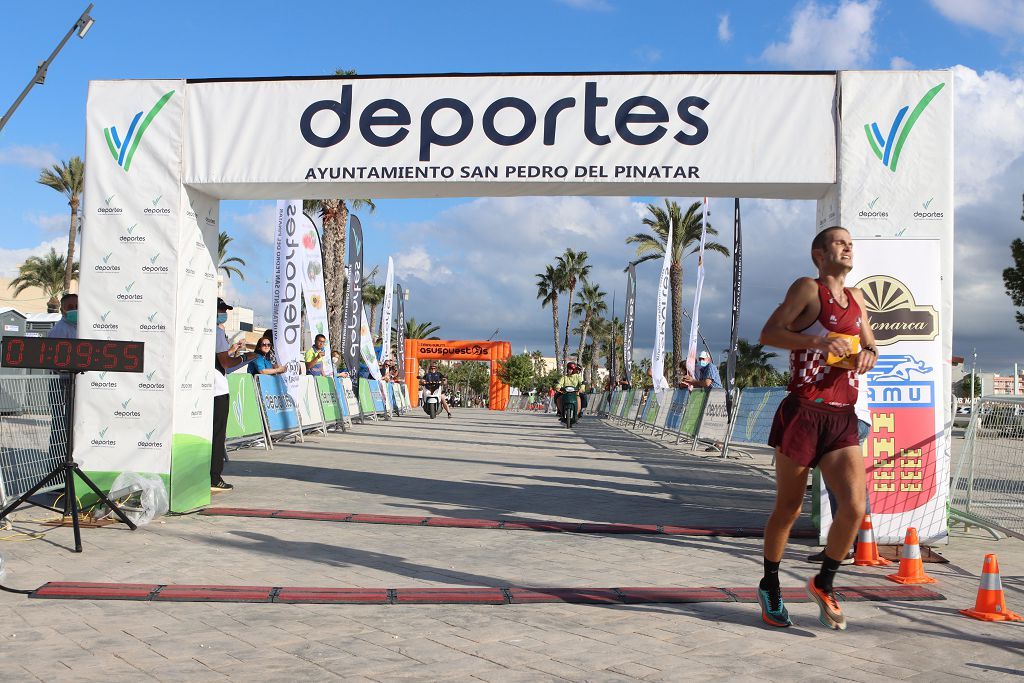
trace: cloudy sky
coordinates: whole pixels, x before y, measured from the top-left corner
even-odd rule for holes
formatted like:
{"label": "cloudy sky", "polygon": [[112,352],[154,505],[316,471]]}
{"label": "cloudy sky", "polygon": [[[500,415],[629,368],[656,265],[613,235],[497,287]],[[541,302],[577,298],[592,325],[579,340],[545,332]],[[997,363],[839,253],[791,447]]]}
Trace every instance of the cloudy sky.
{"label": "cloudy sky", "polygon": [[[0,274],[10,276],[25,257],[66,243],[67,207],[60,195],[35,183],[40,167],[83,152],[85,96],[89,79],[317,75],[348,67],[364,74],[453,72],[852,69],[953,69],[956,89],[956,305],[954,353],[967,356],[977,347],[979,369],[1003,371],[1024,360],[1024,334],[1016,329],[1000,272],[1010,264],[1009,241],[1023,235],[1021,196],[1024,191],[1024,0],[877,0],[816,2],[551,0],[356,3],[304,2],[286,6],[268,2],[218,3],[180,0],[172,13],[158,4],[96,0],[96,24],[85,40],[73,39],[0,136]],[[633,255],[623,237],[637,231],[647,203],[660,197],[566,198],[380,200],[375,214],[362,213],[368,267],[395,256],[399,278],[411,292],[407,315],[436,323],[448,338],[488,338],[495,330],[517,350],[538,348],[551,354],[551,314],[537,305],[534,275],[567,247],[589,252],[594,281],[622,304],[625,264]],[[746,259],[742,335],[754,338],[791,277],[810,272],[806,246],[813,230],[814,202],[751,200],[743,203]],[[0,43],[0,96],[11,102],[87,2],[39,1],[6,8]],[[274,209],[271,202],[224,201],[221,224],[235,239],[236,254],[247,260],[246,281],[229,283],[229,295],[267,317]],[[702,317],[704,334],[715,349],[724,346],[728,333],[729,263],[722,257],[710,256]],[[639,270],[638,353],[653,344],[653,302],[658,266],[648,263]],[[713,224],[728,227],[732,200],[713,200]],[[694,263],[686,262],[683,279],[692,286]]]}

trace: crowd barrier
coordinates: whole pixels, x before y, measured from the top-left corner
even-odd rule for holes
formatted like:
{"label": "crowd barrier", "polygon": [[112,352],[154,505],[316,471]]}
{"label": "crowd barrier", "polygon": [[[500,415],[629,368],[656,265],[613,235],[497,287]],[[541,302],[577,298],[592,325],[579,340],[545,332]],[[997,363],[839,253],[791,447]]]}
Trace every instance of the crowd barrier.
{"label": "crowd barrier", "polygon": [[997,531],[1024,540],[1024,456],[1024,398],[986,396],[977,400],[967,431],[961,457],[954,467],[950,490],[950,521],[986,529],[998,539]]}
{"label": "crowd barrier", "polygon": [[733,408],[734,416],[730,424],[725,391],[721,389],[697,390],[670,389],[662,391],[629,389],[606,392],[596,400],[595,413],[641,432],[648,432],[661,439],[674,438],[676,444],[688,445],[693,452],[702,447],[727,454],[730,446],[742,445],[755,446],[766,446],[775,410],[787,393],[785,387],[748,388],[740,392]]}
{"label": "crowd barrier", "polygon": [[[67,435],[66,424],[66,380],[55,374],[0,375],[0,508],[29,490],[65,459]],[[62,474],[42,492],[58,490],[65,486]]]}

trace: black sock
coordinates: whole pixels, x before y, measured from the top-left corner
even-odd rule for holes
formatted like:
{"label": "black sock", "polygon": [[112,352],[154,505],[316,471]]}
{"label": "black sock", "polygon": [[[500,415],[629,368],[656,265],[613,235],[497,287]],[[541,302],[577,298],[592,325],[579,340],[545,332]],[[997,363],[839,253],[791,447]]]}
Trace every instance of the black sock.
{"label": "black sock", "polygon": [[763,590],[779,590],[780,586],[779,575],[780,561],[773,562],[766,559],[763,560],[764,570],[764,576],[758,586]]}
{"label": "black sock", "polygon": [[830,591],[833,589],[833,583],[840,564],[840,560],[835,560],[826,555],[820,571],[814,580],[815,586],[821,590]]}

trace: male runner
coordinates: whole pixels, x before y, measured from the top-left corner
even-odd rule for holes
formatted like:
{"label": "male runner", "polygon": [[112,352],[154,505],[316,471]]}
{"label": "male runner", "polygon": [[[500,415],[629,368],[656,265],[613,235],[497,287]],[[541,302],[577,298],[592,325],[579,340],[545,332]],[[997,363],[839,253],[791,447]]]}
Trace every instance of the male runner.
{"label": "male runner", "polygon": [[[830,529],[821,571],[807,583],[807,592],[820,607],[819,621],[827,627],[843,631],[847,624],[833,592],[833,578],[852,543],[865,512],[865,473],[858,437],[858,420],[854,409],[858,391],[857,376],[873,368],[877,354],[861,291],[844,285],[852,265],[853,244],[849,231],[836,225],[819,233],[812,242],[811,257],[818,270],[818,279],[800,278],[791,285],[783,302],[767,321],[760,335],[760,343],[790,350],[790,374],[789,394],[776,411],[768,443],[776,449],[776,504],[764,531],[764,576],[759,585],[758,596],[764,622],[782,628],[792,624],[781,597],[778,571],[792,525],[801,513],[809,470],[817,465],[837,500],[837,513]],[[850,364],[850,370],[835,363]]]}

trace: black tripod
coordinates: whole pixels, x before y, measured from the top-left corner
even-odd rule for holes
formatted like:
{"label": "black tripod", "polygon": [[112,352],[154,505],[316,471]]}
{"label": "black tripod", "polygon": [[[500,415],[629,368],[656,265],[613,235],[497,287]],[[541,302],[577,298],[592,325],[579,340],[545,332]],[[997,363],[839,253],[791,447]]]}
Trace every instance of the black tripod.
{"label": "black tripod", "polygon": [[[75,390],[75,379],[79,372],[61,372],[60,376],[66,385],[64,394],[66,403],[66,445],[64,461],[56,466],[47,476],[0,512],[0,521],[22,504],[32,505],[62,513],[65,517],[71,514],[76,552],[82,552],[78,502],[75,489],[75,480],[76,476],[88,485],[100,500],[123,522],[132,530],[138,528],[96,485],[80,468],[73,458],[73,434]],[[64,491],[65,504],[63,510],[31,500],[30,499],[36,492],[58,478],[63,473],[65,478]]]}

